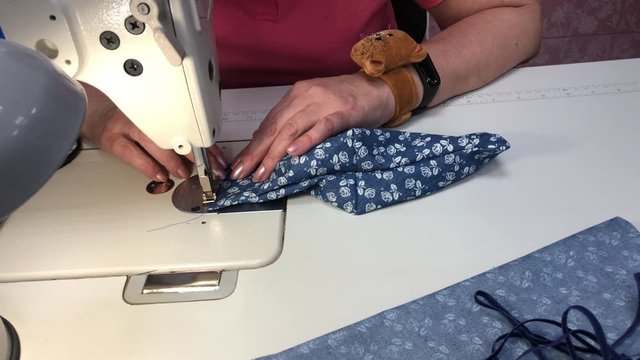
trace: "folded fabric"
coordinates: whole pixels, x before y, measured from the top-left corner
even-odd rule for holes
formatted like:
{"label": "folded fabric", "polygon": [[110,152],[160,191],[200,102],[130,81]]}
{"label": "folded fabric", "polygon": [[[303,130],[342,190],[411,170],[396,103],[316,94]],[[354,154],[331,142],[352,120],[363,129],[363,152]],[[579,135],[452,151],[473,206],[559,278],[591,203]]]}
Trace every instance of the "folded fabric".
{"label": "folded fabric", "polygon": [[[494,341],[513,329],[515,320],[480,306],[473,299],[478,290],[483,290],[494,297],[516,318],[521,320],[539,318],[560,320],[567,307],[589,309],[602,325],[600,337],[613,345],[620,356],[580,356],[579,359],[637,359],[640,352],[640,329],[630,333],[626,340],[618,340],[627,329],[637,327],[638,323],[633,321],[640,302],[633,273],[640,272],[640,233],[633,225],[621,218],[614,218],[557,242],[518,259],[429,295],[388,310],[275,355],[262,358],[271,360],[378,359],[428,359],[449,360],[490,358]],[[499,359],[517,359],[533,345],[524,339],[512,339],[505,344]],[[594,332],[592,319],[572,312],[563,322],[568,322],[568,329],[582,329]],[[526,324],[531,331],[551,339],[559,338],[563,334],[546,324]],[[544,351],[545,356],[526,356],[522,359],[564,359],[571,358],[552,351],[557,342]],[[586,346],[573,338],[575,348]],[[586,334],[575,330],[574,335]]]}
{"label": "folded fabric", "polygon": [[234,181],[223,181],[218,192],[218,201],[208,206],[210,211],[237,204],[262,202],[281,198],[300,192],[304,192],[323,200],[350,213],[361,214],[401,202],[425,196],[442,189],[474,173],[493,158],[510,147],[509,143],[499,135],[484,133],[476,133],[459,136],[447,136],[376,129],[352,129],[326,140],[302,156],[289,156],[281,160],[267,182],[254,183],[250,178]]}

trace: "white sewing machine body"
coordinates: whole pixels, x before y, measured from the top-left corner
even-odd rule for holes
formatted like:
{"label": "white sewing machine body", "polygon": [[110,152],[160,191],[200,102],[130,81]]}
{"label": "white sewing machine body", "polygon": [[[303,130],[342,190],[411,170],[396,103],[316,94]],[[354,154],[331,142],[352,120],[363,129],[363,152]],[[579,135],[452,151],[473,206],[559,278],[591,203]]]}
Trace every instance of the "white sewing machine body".
{"label": "white sewing machine body", "polygon": [[[172,203],[171,192],[150,195],[145,188],[149,180],[122,162],[96,150],[86,150],[69,166],[59,171],[41,191],[0,225],[0,282],[8,282],[114,276],[129,276],[123,297],[130,304],[218,299],[229,295],[235,287],[238,270],[266,266],[277,259],[283,247],[285,201],[267,206],[245,207],[215,214],[196,214],[178,211]],[[194,152],[201,184],[203,176],[210,176],[208,161],[197,158],[205,148],[212,146],[221,129],[222,113],[217,62],[211,22],[212,1],[186,0],[4,0],[0,5],[0,27],[6,39],[38,50],[75,79],[92,85],[104,92],[143,132],[162,148],[172,149],[183,155]]]}
{"label": "white sewing machine body", "polygon": [[[57,172],[41,191],[7,219],[0,231],[0,283],[7,282],[118,276],[128,276],[129,280],[124,293],[124,300],[131,304],[224,298],[234,290],[237,270],[263,267],[275,261],[282,251],[284,213],[281,207],[260,208],[215,214],[192,214],[179,211],[172,206],[170,192],[157,195],[148,194],[145,189],[148,179],[117,159],[98,150],[84,150],[74,162]],[[158,288],[158,282],[166,283],[163,288]],[[149,274],[156,277],[147,279]]]}
{"label": "white sewing machine body", "polygon": [[[213,145],[215,132],[220,123],[221,109],[214,39],[212,35],[210,11],[197,6],[206,1],[148,1],[149,5],[157,2],[161,27],[136,21],[129,6],[137,1],[121,0],[102,1],[98,0],[4,0],[0,13],[0,24],[7,39],[36,49],[44,54],[74,79],[91,84],[102,91],[147,135],[162,148],[175,150],[181,154],[189,154],[192,146],[207,147]],[[178,61],[167,54],[167,45],[162,45],[158,39],[162,37],[172,39],[179,57]]]}

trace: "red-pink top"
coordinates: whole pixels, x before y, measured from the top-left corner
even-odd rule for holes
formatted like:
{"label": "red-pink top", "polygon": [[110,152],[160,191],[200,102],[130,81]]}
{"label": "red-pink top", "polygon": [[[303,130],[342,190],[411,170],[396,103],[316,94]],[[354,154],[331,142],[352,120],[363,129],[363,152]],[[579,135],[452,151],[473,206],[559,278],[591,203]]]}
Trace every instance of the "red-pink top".
{"label": "red-pink top", "polygon": [[[351,47],[363,37],[383,29],[396,28],[392,3],[388,0],[215,0],[213,12],[214,28],[217,45],[222,88],[232,88],[292,84],[298,80],[357,72],[358,68],[349,57]],[[426,9],[437,5],[444,0],[414,0]]]}

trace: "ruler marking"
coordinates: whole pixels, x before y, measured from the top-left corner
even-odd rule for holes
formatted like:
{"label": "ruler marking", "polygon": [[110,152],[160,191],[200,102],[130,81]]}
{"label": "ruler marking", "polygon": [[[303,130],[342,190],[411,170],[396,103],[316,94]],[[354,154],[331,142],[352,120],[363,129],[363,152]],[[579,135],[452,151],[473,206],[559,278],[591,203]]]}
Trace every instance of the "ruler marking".
{"label": "ruler marking", "polygon": [[640,81],[632,82],[608,83],[542,88],[520,90],[487,92],[474,92],[448,101],[440,105],[445,107],[454,106],[479,105],[489,104],[523,102],[567,98],[572,98],[618,94],[636,93],[640,93]]}

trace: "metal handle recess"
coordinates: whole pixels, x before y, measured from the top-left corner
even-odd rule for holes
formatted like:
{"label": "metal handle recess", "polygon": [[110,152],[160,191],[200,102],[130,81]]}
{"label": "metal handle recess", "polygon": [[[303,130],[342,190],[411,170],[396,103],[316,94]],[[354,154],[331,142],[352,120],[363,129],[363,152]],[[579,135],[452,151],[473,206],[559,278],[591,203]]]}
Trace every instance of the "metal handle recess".
{"label": "metal handle recess", "polygon": [[212,300],[222,299],[230,295],[235,289],[237,281],[237,271],[208,271],[204,272],[179,272],[163,274],[146,274],[129,276],[125,285],[123,296],[124,301],[133,305],[144,304]]}

